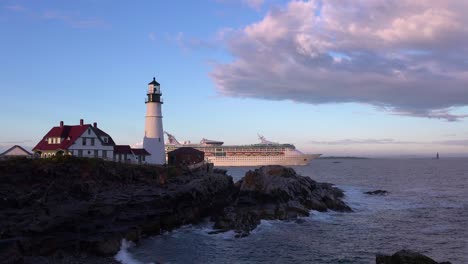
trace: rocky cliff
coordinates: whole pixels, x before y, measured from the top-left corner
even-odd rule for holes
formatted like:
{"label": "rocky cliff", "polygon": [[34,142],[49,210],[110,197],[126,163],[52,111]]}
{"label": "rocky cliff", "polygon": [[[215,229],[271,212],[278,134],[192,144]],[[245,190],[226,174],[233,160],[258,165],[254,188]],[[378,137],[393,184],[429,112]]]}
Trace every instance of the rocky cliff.
{"label": "rocky cliff", "polygon": [[248,172],[243,179],[235,184],[225,171],[215,169],[209,172],[205,169],[193,172],[177,168],[123,164],[93,159],[82,159],[70,157],[64,157],[59,159],[37,160],[18,159],[0,162],[0,263],[20,263],[27,256],[46,256],[63,252],[75,252],[112,257],[119,250],[122,239],[137,241],[144,235],[158,234],[163,230],[170,230],[185,224],[196,223],[209,216],[219,231],[235,230],[239,236],[245,236],[259,224],[261,219],[277,219],[286,220],[309,215],[310,210],[352,211],[342,200],[343,192],[331,184],[316,182],[309,178],[297,175],[293,169],[276,166],[268,166]]}
{"label": "rocky cliff", "polygon": [[11,258],[7,263],[13,263],[24,255],[49,255],[61,250],[69,252],[86,252],[99,255],[114,255],[119,249],[122,238],[137,241],[144,234],[157,234],[163,230],[170,230],[184,224],[195,223],[221,209],[230,202],[226,197],[225,193],[231,193],[234,187],[231,177],[218,173],[189,173],[177,168],[166,169],[162,167],[129,165],[92,159],[64,158],[55,160],[12,160],[0,162],[0,255],[0,260]]}
{"label": "rocky cliff", "polygon": [[247,172],[244,178],[236,184],[237,193],[233,196],[232,203],[223,210],[222,214],[214,217],[215,227],[221,231],[231,230],[235,230],[238,236],[246,236],[259,224],[261,219],[274,219],[287,220],[309,215],[310,210],[325,211],[330,210],[348,212],[352,210],[342,200],[344,195],[342,191],[331,184],[325,183],[319,183],[308,177],[297,175],[293,169],[280,166],[266,166],[255,170]]}

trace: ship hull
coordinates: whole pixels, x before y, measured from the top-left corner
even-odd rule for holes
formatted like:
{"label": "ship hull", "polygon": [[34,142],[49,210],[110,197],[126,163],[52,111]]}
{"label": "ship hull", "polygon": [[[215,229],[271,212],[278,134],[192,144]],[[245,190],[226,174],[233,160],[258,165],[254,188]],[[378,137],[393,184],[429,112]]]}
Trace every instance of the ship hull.
{"label": "ship hull", "polygon": [[295,166],[304,166],[309,164],[313,159],[318,158],[321,154],[301,154],[303,155],[285,156],[226,156],[220,157],[214,156],[206,157],[207,161],[214,164],[214,166],[257,166],[272,165]]}

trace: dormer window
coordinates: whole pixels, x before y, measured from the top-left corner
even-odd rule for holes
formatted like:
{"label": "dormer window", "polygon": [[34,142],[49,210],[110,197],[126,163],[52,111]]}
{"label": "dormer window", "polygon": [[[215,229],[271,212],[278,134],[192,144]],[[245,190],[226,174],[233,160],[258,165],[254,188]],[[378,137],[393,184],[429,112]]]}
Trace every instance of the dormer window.
{"label": "dormer window", "polygon": [[108,143],[108,137],[103,137],[103,141],[104,143]]}

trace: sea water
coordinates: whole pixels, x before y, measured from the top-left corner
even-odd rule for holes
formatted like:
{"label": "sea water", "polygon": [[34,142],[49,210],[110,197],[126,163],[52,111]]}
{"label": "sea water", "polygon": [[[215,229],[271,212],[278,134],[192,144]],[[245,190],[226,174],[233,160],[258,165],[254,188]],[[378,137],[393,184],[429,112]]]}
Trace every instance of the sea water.
{"label": "sea water", "polygon": [[[333,160],[319,159],[312,162],[309,166],[292,167],[300,174],[321,182],[331,182],[345,191],[345,200],[355,212],[351,213],[327,212],[313,212],[301,221],[262,221],[260,225],[250,236],[243,238],[234,238],[233,232],[210,235],[212,223],[208,221],[194,226],[185,226],[177,230],[147,239],[133,248],[126,244],[119,254],[123,263],[314,263],[375,263],[375,253],[391,253],[403,249],[411,249],[427,255],[436,260],[462,264],[468,263],[468,159],[351,159]],[[256,167],[228,167],[228,172],[236,180],[240,179],[247,171]],[[377,189],[387,190],[390,194],[383,196],[373,196],[362,193]]]}

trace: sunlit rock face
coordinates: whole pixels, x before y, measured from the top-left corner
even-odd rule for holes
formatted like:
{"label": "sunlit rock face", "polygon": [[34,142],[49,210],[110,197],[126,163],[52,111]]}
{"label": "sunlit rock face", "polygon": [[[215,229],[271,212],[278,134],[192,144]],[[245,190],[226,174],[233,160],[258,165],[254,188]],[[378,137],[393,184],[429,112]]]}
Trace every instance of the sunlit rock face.
{"label": "sunlit rock face", "polygon": [[236,231],[238,236],[246,236],[259,224],[261,219],[277,219],[284,220],[295,219],[302,216],[308,216],[310,210],[324,211],[331,210],[347,212],[352,210],[341,199],[344,195],[341,190],[327,183],[319,183],[307,177],[297,175],[293,169],[280,166],[265,166],[253,171],[248,171],[243,179],[239,181],[236,185],[238,192],[234,197],[233,203],[224,210],[223,214],[215,218],[215,228],[226,231],[232,229]]}

